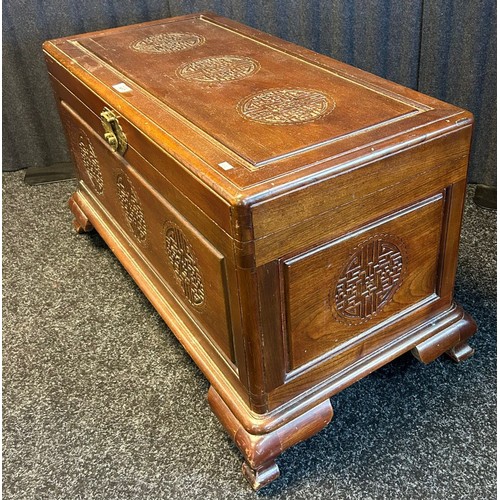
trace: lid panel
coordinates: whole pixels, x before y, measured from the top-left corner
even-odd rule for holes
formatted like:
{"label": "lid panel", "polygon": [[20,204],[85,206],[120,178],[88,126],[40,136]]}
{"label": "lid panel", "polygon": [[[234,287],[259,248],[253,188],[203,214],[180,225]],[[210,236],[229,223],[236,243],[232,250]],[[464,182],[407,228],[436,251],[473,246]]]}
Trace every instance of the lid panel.
{"label": "lid panel", "polygon": [[250,169],[259,168],[278,160],[295,156],[426,110],[426,106],[413,105],[375,88],[370,88],[330,69],[322,67],[215,23],[204,17],[196,17],[82,37],[74,41],[123,74],[143,89],[245,160]]}

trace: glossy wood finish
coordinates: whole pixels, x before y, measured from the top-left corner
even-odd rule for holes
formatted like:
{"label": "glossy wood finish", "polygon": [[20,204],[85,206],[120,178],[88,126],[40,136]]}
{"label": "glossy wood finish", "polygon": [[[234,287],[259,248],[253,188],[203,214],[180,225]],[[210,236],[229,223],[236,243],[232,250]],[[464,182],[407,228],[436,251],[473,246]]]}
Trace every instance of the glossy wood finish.
{"label": "glossy wood finish", "polygon": [[[408,350],[426,364],[445,352],[458,362],[473,354],[466,341],[477,329],[472,319],[452,301],[473,117],[468,112],[215,15],[203,13],[46,42],[44,47],[58,105],[79,177],[78,189],[69,202],[79,233],[96,228],[211,383],[208,402],[245,457],[244,474],[256,490],[280,475],[274,460],[280,452],[321,430],[333,416],[328,398]],[[100,114],[105,107],[115,113],[128,143],[122,155],[114,151],[104,135]]]}
{"label": "glossy wood finish", "polygon": [[[168,21],[164,24],[134,28],[115,34],[110,33],[85,37],[77,42],[85,50],[110,64],[130,81],[151,93],[152,97],[172,108],[194,125],[246,160],[253,167],[259,167],[307,148],[321,147],[326,141],[331,141],[390,120],[397,120],[410,113],[415,114],[422,109],[418,104],[407,102],[358,84],[356,108],[352,106],[351,96],[353,81],[333,72],[325,76],[325,69],[313,64],[305,70],[303,62],[291,54],[268,47],[266,57],[262,59],[262,48],[260,43],[235,31],[229,31],[221,37],[222,26],[206,18],[189,18]],[[279,117],[257,112],[258,101],[252,109],[259,121],[240,119],[246,112],[240,102],[268,90],[272,80],[273,90],[290,87],[289,74],[294,74],[293,87],[297,89],[310,89],[328,96],[325,100],[324,118],[317,127],[308,127],[299,138],[292,127],[286,127],[277,134],[261,134],[260,142],[245,139],[267,129],[266,120],[274,124],[280,123]],[[187,56],[185,49],[169,53],[169,58],[162,58],[162,72],[157,71],[158,52],[127,50],[137,42],[165,33],[165,29],[190,36],[197,59]],[[298,108],[294,112],[290,109],[282,123],[294,123],[288,120],[301,120]],[[311,99],[305,118],[311,118],[316,101]],[[116,53],[127,53],[129,57],[116,59]],[[336,113],[345,117],[341,122],[335,118]],[[236,114],[230,103],[234,103],[239,108]],[[300,106],[300,99],[294,99],[295,107]],[[214,64],[220,65],[221,72],[215,71]],[[191,106],[193,99],[200,103],[195,107]],[[287,74],[281,71],[286,64]]]}

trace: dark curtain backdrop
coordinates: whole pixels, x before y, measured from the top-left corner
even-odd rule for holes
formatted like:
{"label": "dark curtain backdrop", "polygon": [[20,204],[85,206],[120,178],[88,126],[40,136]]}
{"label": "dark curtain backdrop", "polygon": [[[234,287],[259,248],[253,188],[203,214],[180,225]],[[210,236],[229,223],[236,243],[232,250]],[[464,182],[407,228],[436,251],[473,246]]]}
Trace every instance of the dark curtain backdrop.
{"label": "dark curtain backdrop", "polygon": [[210,10],[363,69],[470,110],[475,114],[476,124],[469,181],[496,185],[496,0],[185,0],[30,0],[3,0],[3,170],[13,170],[65,161],[69,158],[42,56],[41,45],[44,40],[52,38],[194,12]]}

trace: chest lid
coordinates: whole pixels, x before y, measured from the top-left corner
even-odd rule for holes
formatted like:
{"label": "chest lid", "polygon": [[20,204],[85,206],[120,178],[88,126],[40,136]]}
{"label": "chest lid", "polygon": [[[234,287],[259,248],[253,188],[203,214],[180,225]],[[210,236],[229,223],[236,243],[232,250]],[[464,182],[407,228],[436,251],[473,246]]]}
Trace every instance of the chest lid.
{"label": "chest lid", "polygon": [[237,23],[211,14],[180,17],[60,39],[45,46],[46,51],[60,63],[74,71],[93,89],[105,88],[110,102],[136,126],[149,135],[153,127],[159,137],[174,137],[182,146],[202,159],[202,166],[185,166],[225,198],[234,200],[287,189],[311,176],[319,177],[354,160],[386,154],[388,149],[402,148],[453,127],[464,117],[462,110]]}

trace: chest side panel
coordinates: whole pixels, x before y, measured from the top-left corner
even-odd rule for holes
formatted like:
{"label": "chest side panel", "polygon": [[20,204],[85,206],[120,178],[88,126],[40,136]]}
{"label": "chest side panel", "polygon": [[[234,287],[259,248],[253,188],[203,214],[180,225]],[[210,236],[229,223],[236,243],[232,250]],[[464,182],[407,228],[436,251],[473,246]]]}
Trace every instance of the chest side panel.
{"label": "chest side panel", "polygon": [[351,343],[372,334],[386,320],[407,314],[411,310],[438,299],[436,293],[438,276],[439,250],[442,232],[443,198],[441,194],[335,240],[328,244],[283,262],[284,282],[286,301],[290,370],[294,370],[328,352],[332,355],[335,349],[344,349]]}
{"label": "chest side panel", "polygon": [[[430,316],[442,314],[451,307],[461,215],[471,132],[471,127],[464,127],[385,158],[311,184],[253,207],[254,234],[262,235],[254,241],[256,263],[266,279],[260,291],[260,300],[263,305],[264,345],[271,345],[283,360],[282,364],[273,362],[273,355],[267,360],[271,406],[277,405],[330,379],[341,378],[344,369],[366,366],[397,340],[411,338],[411,327],[424,324]],[[271,318],[282,318],[279,330]],[[267,221],[276,231],[268,234]]]}

